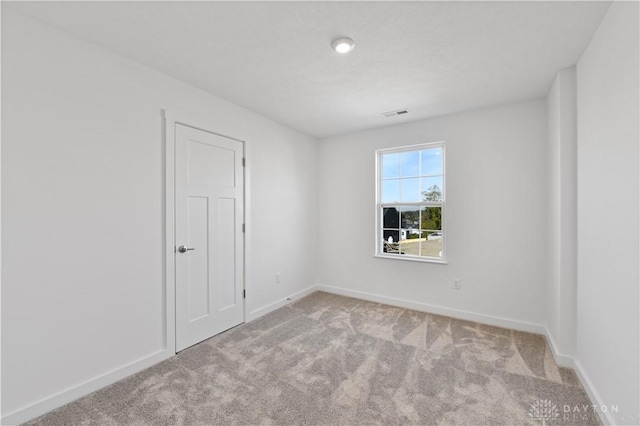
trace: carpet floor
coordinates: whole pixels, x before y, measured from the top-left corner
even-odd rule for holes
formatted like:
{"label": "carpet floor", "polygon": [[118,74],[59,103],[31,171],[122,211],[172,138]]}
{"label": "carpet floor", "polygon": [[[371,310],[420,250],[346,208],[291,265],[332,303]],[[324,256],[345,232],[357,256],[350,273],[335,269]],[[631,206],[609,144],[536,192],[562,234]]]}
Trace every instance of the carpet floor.
{"label": "carpet floor", "polygon": [[408,424],[433,425],[599,425],[598,415],[583,408],[592,404],[573,371],[556,365],[543,336],[506,329],[324,293],[317,292],[249,323],[237,327],[183,351],[174,357],[31,421],[28,425],[302,425],[404,425]]}

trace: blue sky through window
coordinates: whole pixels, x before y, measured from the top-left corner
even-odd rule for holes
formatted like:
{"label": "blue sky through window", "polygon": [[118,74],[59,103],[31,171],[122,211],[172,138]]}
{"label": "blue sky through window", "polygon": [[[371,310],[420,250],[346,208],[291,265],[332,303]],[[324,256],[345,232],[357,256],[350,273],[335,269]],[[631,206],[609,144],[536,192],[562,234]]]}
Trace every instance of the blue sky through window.
{"label": "blue sky through window", "polygon": [[424,200],[424,192],[436,185],[442,191],[442,147],[423,150],[384,154],[381,156],[382,168],[381,203],[419,202]]}
{"label": "blue sky through window", "polygon": [[415,177],[419,176],[419,163],[420,151],[401,152],[401,177]]}
{"label": "blue sky through window", "polygon": [[421,151],[422,163],[422,167],[421,176],[442,175],[442,148],[437,148],[435,149],[425,150]]}
{"label": "blue sky through window", "polygon": [[386,154],[382,156],[382,178],[396,178],[400,176],[400,153],[394,153],[392,154]]}

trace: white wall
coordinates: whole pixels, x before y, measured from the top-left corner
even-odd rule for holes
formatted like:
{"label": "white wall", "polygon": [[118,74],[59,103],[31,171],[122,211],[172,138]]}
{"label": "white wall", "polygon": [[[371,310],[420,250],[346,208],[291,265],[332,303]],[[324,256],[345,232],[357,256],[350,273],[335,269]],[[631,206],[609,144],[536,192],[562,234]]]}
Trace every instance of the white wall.
{"label": "white wall", "polygon": [[556,356],[572,357],[575,350],[576,322],[576,302],[577,272],[576,261],[577,239],[577,174],[576,97],[576,76],[575,67],[559,71],[547,97],[548,115],[548,223],[547,233],[548,243],[547,259],[549,292],[548,297],[546,322],[551,340]]}
{"label": "white wall", "polygon": [[578,135],[578,236],[577,361],[587,379],[599,395],[599,403],[618,406],[619,414],[608,419],[619,424],[639,424],[639,400],[639,260],[639,101],[639,28],[637,2],[614,2],[577,65]]}
{"label": "white wall", "polygon": [[[312,285],[315,279],[315,244],[317,225],[316,140],[140,65],[14,13],[2,5],[2,245],[11,249],[2,251],[2,422],[14,423],[36,415],[111,380],[156,360],[163,347],[163,153],[161,108],[192,117],[200,123],[210,123],[212,130],[248,141],[250,169],[247,256],[247,313],[254,316],[266,310],[260,310]],[[282,272],[282,284],[274,285],[274,274]]]}
{"label": "white wall", "polygon": [[[620,414],[607,420],[619,423],[638,423],[639,285],[638,3],[614,3],[577,66],[577,89],[573,70],[561,70],[547,99],[489,108],[316,141],[242,108],[12,12],[2,4],[2,265],[2,409],[4,422],[20,421],[49,409],[156,359],[163,348],[163,165],[161,108],[195,117],[217,131],[249,141],[249,199],[247,246],[247,314],[250,319],[283,304],[283,299],[316,283],[336,291],[533,331],[546,324],[559,354],[576,356],[577,366],[598,404],[619,405]],[[374,150],[438,140],[447,140],[447,220],[448,266],[374,258]],[[575,194],[575,122],[571,104],[577,90],[577,201]],[[577,269],[575,232],[571,218],[578,216]],[[453,278],[463,279],[461,291],[450,289]],[[282,273],[282,284],[274,284],[275,272]]]}
{"label": "white wall", "polygon": [[[320,251],[319,284],[363,297],[382,296],[384,301],[411,302],[416,307],[514,327],[536,330],[545,322],[547,226],[547,115],[545,100],[534,100],[324,139],[319,142]],[[447,194],[446,231],[448,264],[444,265],[373,257],[375,245],[375,187],[374,152],[378,149],[442,140],[446,141]],[[456,278],[462,279],[462,291],[452,290],[452,281]]]}

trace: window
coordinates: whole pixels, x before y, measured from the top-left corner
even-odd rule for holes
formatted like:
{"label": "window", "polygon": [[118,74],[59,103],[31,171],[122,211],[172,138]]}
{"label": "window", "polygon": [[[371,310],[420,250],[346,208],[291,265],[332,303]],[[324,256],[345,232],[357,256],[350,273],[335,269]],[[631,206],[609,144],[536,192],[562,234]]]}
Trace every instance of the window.
{"label": "window", "polygon": [[445,234],[444,230],[445,212],[445,151],[444,141],[400,148],[377,151],[377,189],[376,193],[377,213],[377,222],[376,252],[377,256],[427,261],[445,262]]}

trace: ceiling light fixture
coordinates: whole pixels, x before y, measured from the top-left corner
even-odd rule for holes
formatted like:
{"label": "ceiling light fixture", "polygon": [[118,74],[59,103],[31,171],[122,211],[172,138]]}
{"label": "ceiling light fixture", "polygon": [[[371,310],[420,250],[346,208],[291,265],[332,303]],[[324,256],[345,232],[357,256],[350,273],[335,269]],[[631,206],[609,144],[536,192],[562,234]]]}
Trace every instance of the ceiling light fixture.
{"label": "ceiling light fixture", "polygon": [[331,45],[334,50],[340,54],[344,54],[349,52],[353,49],[355,45],[354,41],[350,38],[346,37],[342,37],[332,41]]}

